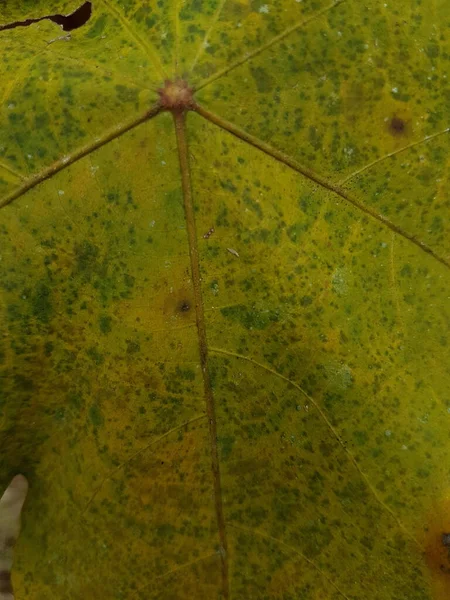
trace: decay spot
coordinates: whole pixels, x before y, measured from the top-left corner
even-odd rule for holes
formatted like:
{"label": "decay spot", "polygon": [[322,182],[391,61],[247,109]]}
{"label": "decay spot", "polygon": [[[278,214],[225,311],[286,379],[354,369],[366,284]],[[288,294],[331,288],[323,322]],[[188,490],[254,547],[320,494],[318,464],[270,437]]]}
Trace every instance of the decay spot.
{"label": "decay spot", "polygon": [[191,307],[190,303],[186,300],[184,300],[180,305],[180,311],[183,312],[188,312],[191,308]]}
{"label": "decay spot", "polygon": [[397,116],[394,115],[390,121],[389,124],[389,128],[390,132],[394,135],[400,135],[404,133],[405,133],[406,125],[405,121],[401,118]]}
{"label": "decay spot", "polygon": [[430,573],[434,590],[433,600],[447,600],[450,596],[450,532],[450,496],[434,505],[431,510],[424,529],[424,556],[428,569]]}
{"label": "decay spot", "polygon": [[161,87],[158,91],[160,98],[160,105],[162,109],[174,111],[180,111],[192,109],[194,108],[195,104],[193,97],[193,90],[189,86],[187,82],[181,79],[173,80],[166,80],[163,87]]}
{"label": "decay spot", "polygon": [[42,17],[23,20],[3,25],[0,25],[0,31],[17,28],[18,27],[26,27],[43,20],[49,20],[61,26],[64,31],[72,31],[84,25],[90,19],[92,12],[92,3],[89,1],[85,2],[77,9],[72,13],[68,15],[57,14],[53,15],[47,15]]}
{"label": "decay spot", "polygon": [[12,594],[13,592],[11,581],[11,576],[10,571],[4,570],[0,572],[0,593],[3,594]]}

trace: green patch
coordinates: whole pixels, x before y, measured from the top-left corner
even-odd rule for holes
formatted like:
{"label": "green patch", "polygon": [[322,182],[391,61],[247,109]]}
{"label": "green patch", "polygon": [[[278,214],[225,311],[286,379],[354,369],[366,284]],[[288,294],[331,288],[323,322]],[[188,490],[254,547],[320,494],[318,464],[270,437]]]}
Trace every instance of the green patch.
{"label": "green patch", "polygon": [[134,354],[139,352],[140,350],[140,346],[139,342],[132,340],[128,340],[126,341],[127,347],[127,351],[126,349],[127,354]]}
{"label": "green patch", "polygon": [[89,358],[98,366],[102,364],[104,362],[104,358],[103,355],[94,347],[92,347],[88,349],[86,353]]}
{"label": "green patch", "polygon": [[107,19],[107,15],[102,14],[93,24],[86,34],[85,34],[87,38],[95,38],[100,36],[104,32],[106,24]]}
{"label": "green patch", "polygon": [[272,323],[279,321],[279,311],[269,309],[263,310],[259,310],[255,308],[248,308],[244,305],[239,305],[220,309],[223,316],[239,323],[249,330],[262,330]]}
{"label": "green patch", "polygon": [[234,443],[235,443],[235,438],[231,436],[218,437],[217,440],[220,452],[220,456],[221,460],[226,460],[230,457]]}
{"label": "green patch", "polygon": [[32,310],[33,314],[40,322],[44,323],[48,323],[52,315],[53,311],[51,300],[51,291],[47,284],[41,281],[36,288],[35,293],[32,298]]}
{"label": "green patch", "polygon": [[250,67],[250,72],[252,76],[255,81],[257,90],[260,93],[268,93],[272,91],[274,86],[275,81],[273,76],[265,69],[261,67]]}
{"label": "green patch", "polygon": [[194,381],[195,379],[195,372],[190,369],[184,369],[177,366],[175,372],[177,377],[187,381]]}
{"label": "green patch", "polygon": [[103,315],[99,318],[99,326],[100,330],[103,334],[107,334],[111,332],[112,328],[111,326],[112,320],[113,319],[109,316]]}
{"label": "green patch", "polygon": [[102,426],[104,422],[104,418],[102,414],[101,410],[98,404],[94,402],[89,409],[89,418],[91,422],[94,427],[98,427]]}

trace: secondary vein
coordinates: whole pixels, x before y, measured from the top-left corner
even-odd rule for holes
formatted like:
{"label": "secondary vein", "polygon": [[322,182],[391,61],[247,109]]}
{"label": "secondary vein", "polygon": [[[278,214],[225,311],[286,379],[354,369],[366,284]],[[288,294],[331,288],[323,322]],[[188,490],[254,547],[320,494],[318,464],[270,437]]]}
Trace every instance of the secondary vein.
{"label": "secondary vein", "polygon": [[27,179],[18,187],[7,195],[0,199],[0,208],[2,208],[21,196],[26,192],[86,156],[139,125],[157,115],[160,111],[160,106],[158,104],[146,111],[141,115],[112,129],[100,137],[95,139],[94,142],[85,145],[79,148],[72,153],[62,157],[40,172]]}
{"label": "secondary vein", "polygon": [[377,212],[372,208],[367,206],[357,199],[352,196],[345,190],[337,185],[330,182],[321,176],[299,163],[294,159],[263,141],[216,114],[197,104],[195,107],[196,112],[212,123],[251,145],[297,172],[323,188],[335,194],[350,204],[415,245],[446,267],[450,269],[450,261],[445,257],[438,254],[435,250],[412,234],[391,221],[384,215]]}

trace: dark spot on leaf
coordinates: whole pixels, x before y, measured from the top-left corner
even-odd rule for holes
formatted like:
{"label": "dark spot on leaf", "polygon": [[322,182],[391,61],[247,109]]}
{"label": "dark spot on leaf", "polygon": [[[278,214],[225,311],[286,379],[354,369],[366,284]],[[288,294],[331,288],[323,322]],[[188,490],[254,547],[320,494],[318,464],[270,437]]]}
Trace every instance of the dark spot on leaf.
{"label": "dark spot on leaf", "polygon": [[102,425],[104,421],[100,408],[98,404],[94,404],[90,407],[89,412],[89,417],[94,427],[97,427]]}
{"label": "dark spot on leaf", "polygon": [[111,324],[112,320],[111,317],[104,315],[100,317],[99,322],[100,331],[104,334],[108,334],[111,330]]}
{"label": "dark spot on leaf", "polygon": [[22,21],[18,21],[4,25],[0,25],[0,31],[17,28],[18,27],[26,27],[43,20],[49,20],[61,26],[64,31],[72,31],[84,25],[90,19],[92,12],[92,3],[89,1],[83,3],[80,7],[70,14],[68,15],[57,14],[53,15],[47,15],[42,17],[27,19]]}
{"label": "dark spot on leaf", "polygon": [[3,594],[12,594],[13,592],[11,581],[11,575],[10,571],[4,570],[5,571],[0,571],[0,593]]}
{"label": "dark spot on leaf", "polygon": [[36,291],[32,300],[33,314],[37,319],[43,323],[48,323],[49,320],[52,313],[51,295],[51,291],[49,287],[44,283],[40,283],[37,287]]}
{"label": "dark spot on leaf", "polygon": [[185,300],[186,301],[182,301],[182,302],[180,305],[180,311],[183,312],[188,312],[191,308],[191,306],[189,302]]}
{"label": "dark spot on leaf", "polygon": [[390,132],[394,135],[400,135],[404,133],[406,128],[406,123],[403,119],[399,117],[394,115],[391,120],[389,124],[389,128]]}
{"label": "dark spot on leaf", "polygon": [[137,342],[132,340],[128,340],[126,341],[127,345],[127,354],[134,354],[140,351],[140,344]]}

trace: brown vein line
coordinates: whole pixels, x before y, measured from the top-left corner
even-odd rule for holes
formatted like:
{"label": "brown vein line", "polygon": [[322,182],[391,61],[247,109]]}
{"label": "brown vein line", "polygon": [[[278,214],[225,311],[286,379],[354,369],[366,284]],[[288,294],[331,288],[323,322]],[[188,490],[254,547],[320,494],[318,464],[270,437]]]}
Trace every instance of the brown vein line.
{"label": "brown vein line", "polygon": [[180,571],[187,569],[192,566],[200,562],[205,561],[218,555],[215,553],[210,553],[201,557],[178,566],[161,574],[157,576],[151,581],[142,586],[133,593],[130,597],[131,598],[135,597],[148,587],[153,584],[153,582],[169,576]]}
{"label": "brown vein line", "polygon": [[72,153],[58,160],[51,165],[27,180],[19,187],[14,190],[9,194],[0,199],[0,209],[7,205],[28,191],[49,178],[113,140],[119,137],[132,129],[157,115],[160,111],[159,105],[156,105],[138,117],[128,122],[122,124],[112,129],[101,137],[97,138],[94,142],[81,147]]}
{"label": "brown vein line", "polygon": [[414,542],[422,550],[421,544],[416,539],[398,518],[388,505],[384,503],[373,486],[368,478],[362,470],[355,458],[346,445],[324,412],[318,404],[306,391],[302,389],[300,385],[273,369],[249,357],[219,348],[210,347],[210,352],[236,358],[247,361],[264,370],[278,377],[288,383],[301,392],[316,409],[330,431],[337,441],[342,447],[349,460],[359,473],[361,477],[376,500],[385,511],[388,512],[408,538]]}
{"label": "brown vein line", "polygon": [[214,399],[208,364],[208,351],[203,302],[201,287],[201,278],[199,257],[191,181],[188,148],[185,124],[185,112],[173,112],[174,116],[183,192],[185,214],[189,246],[192,277],[194,289],[197,328],[199,341],[200,359],[203,377],[207,413],[209,424],[210,443],[216,514],[221,548],[221,557],[223,592],[225,600],[229,599],[228,552],[226,531],[223,508],[219,461],[217,443],[217,429]]}
{"label": "brown vein line", "polygon": [[339,185],[343,185],[361,173],[371,168],[381,162],[387,159],[403,152],[414,147],[428,142],[450,131],[450,128],[446,128],[445,130],[438,132],[415,142],[413,142],[405,146],[383,156],[362,167],[356,171],[352,173],[345,178],[339,181]]}
{"label": "brown vein line", "polygon": [[209,85],[216,80],[238,67],[254,58],[256,56],[268,49],[302,27],[317,19],[338,5],[342,4],[347,0],[337,0],[316,13],[291,26],[255,50],[251,52],[246,53],[234,62],[227,66],[196,86],[194,86],[194,90],[198,91]]}
{"label": "brown vein line", "polygon": [[123,26],[141,47],[145,52],[147,56],[152,62],[162,79],[166,79],[167,75],[159,59],[158,55],[151,44],[150,44],[137,33],[130,25],[125,16],[120,13],[119,10],[112,5],[109,0],[101,0],[101,1]]}
{"label": "brown vein line", "polygon": [[236,529],[240,530],[252,535],[256,535],[272,541],[299,556],[316,570],[345,600],[350,600],[345,594],[315,563],[299,550],[277,538],[257,530],[230,523],[230,527]]}
{"label": "brown vein line", "polygon": [[446,267],[450,269],[450,260],[439,255],[429,246],[411,234],[392,222],[385,216],[368,207],[336,185],[331,183],[290,157],[254,136],[241,129],[232,123],[196,104],[194,110],[207,120],[230,133],[236,137],[244,141],[309,179],[313,182],[335,194],[364,213],[376,220],[388,228],[412,243],[435,259]]}
{"label": "brown vein line", "polygon": [[119,465],[107,475],[103,479],[90,498],[81,513],[81,517],[85,514],[105,483],[109,480],[119,471],[141,454],[147,450],[152,446],[171,434],[197,421],[205,418],[205,415],[200,415],[172,428],[157,438],[153,440],[148,444],[134,453],[122,463]]}

